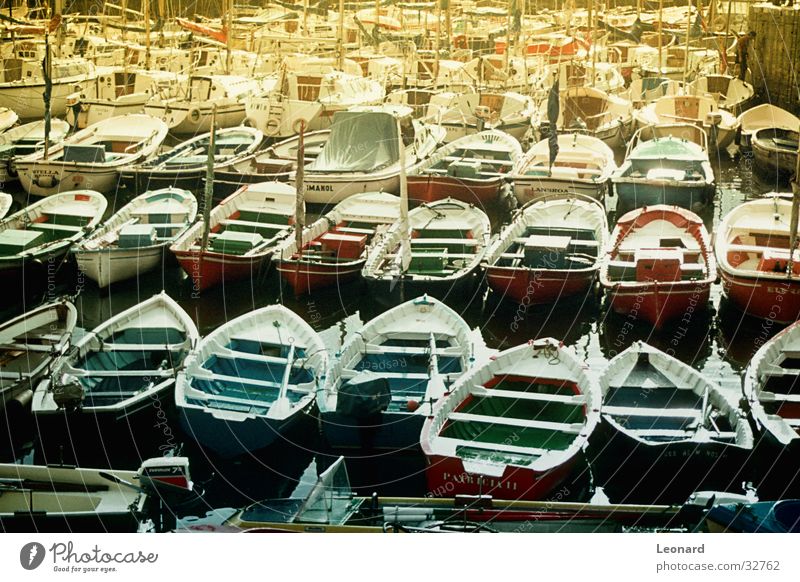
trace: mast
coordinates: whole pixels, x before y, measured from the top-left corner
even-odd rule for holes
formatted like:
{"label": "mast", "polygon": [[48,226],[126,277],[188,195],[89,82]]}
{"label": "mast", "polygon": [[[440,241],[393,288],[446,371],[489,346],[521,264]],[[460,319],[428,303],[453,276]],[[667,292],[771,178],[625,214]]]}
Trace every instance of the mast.
{"label": "mast", "polygon": [[203,218],[204,222],[201,249],[201,253],[204,253],[207,247],[210,231],[210,216],[213,197],[214,180],[215,147],[217,106],[214,104],[212,110],[211,128],[207,153],[207,158],[206,177],[204,193]]}
{"label": "mast", "polygon": [[339,43],[338,60],[339,70],[344,71],[345,38],[345,29],[344,6],[344,0],[339,0]]}
{"label": "mast", "polygon": [[149,70],[151,63],[151,41],[150,34],[151,36],[150,17],[150,0],[143,0],[143,10],[145,29],[145,69]]}
{"label": "mast", "polygon": [[727,14],[726,24],[723,49],[724,51],[724,60],[726,67],[725,73],[727,74],[728,64],[727,60],[728,56],[728,42],[730,30],[730,25],[732,6],[733,0],[729,0]]}
{"label": "mast", "polygon": [[504,53],[505,59],[506,89],[508,84],[508,79],[510,75],[510,65],[511,37],[512,15],[513,0],[508,0],[507,9],[506,39],[506,44]]}
{"label": "mast", "polygon": [[593,6],[591,0],[590,1],[589,5],[590,35],[590,48],[592,55],[591,87],[595,87],[596,71],[596,54],[597,48],[595,43],[596,31],[596,15],[593,10]]}
{"label": "mast", "polygon": [[46,160],[49,156],[49,145],[51,126],[51,104],[52,82],[52,61],[51,48],[49,40],[49,25],[45,26],[45,56],[43,64],[43,70],[45,85],[43,97],[45,107],[44,116],[44,149],[43,158]]}
{"label": "mast", "polygon": [[296,167],[295,186],[296,190],[295,229],[295,241],[298,260],[296,264],[299,268],[299,261],[302,256],[303,238],[303,232],[305,225],[304,184],[304,166],[305,162],[304,145],[305,121],[301,120],[300,125],[299,138],[296,159]]}
{"label": "mast", "polygon": [[442,0],[437,0],[436,5],[436,41],[435,46],[436,50],[435,55],[434,80],[434,87],[438,87],[440,63],[441,39],[441,12]]}
{"label": "mast", "polygon": [[659,10],[658,41],[658,53],[659,73],[659,77],[661,76],[663,69],[663,61],[662,57],[663,47],[663,0],[659,0]]}
{"label": "mast", "polygon": [[799,145],[796,160],[796,169],[794,179],[791,184],[793,193],[790,226],[790,243],[789,247],[790,251],[787,267],[787,277],[791,278],[793,274],[793,263],[794,255],[798,240],[798,220],[800,213],[799,209],[800,203],[800,147]]}
{"label": "mast", "polygon": [[230,75],[232,70],[232,52],[233,32],[232,28],[233,10],[233,0],[226,0],[227,10],[225,10],[225,20],[226,42],[226,73]]}
{"label": "mast", "polygon": [[400,121],[398,118],[397,125],[399,145],[400,185],[400,247],[399,251],[400,265],[400,272],[401,296],[403,300],[403,283],[404,275],[409,267],[411,258],[410,239],[411,237],[408,210],[409,203],[408,198],[407,176],[406,167],[406,149],[403,141]]}
{"label": "mast", "polygon": [[686,33],[685,54],[684,64],[683,81],[685,85],[688,76],[689,62],[689,57],[690,35],[692,23],[692,16],[691,12],[692,4],[692,0],[687,0],[687,29]]}

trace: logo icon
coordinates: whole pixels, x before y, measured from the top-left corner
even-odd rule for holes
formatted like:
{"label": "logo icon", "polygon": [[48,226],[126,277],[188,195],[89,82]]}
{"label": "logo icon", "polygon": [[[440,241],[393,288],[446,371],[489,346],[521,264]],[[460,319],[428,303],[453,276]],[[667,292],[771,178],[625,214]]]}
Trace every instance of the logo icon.
{"label": "logo icon", "polygon": [[20,562],[23,568],[27,570],[33,570],[39,567],[42,563],[45,557],[45,549],[43,545],[37,542],[29,542],[23,546],[20,552]]}

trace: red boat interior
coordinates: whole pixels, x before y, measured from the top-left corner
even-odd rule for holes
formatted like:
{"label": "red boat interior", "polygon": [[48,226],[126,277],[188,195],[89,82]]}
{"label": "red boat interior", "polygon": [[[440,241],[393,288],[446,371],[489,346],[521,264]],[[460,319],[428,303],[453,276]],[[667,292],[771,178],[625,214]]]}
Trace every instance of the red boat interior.
{"label": "red boat interior", "polygon": [[[745,235],[739,235],[733,238],[729,244],[727,256],[728,263],[735,268],[745,270],[753,270],[762,272],[783,273],[787,272],[790,255],[789,250],[789,239],[788,235],[761,234],[756,232],[751,232]],[[800,262],[794,262],[793,267],[793,274],[800,274]]]}
{"label": "red boat interior", "polygon": [[[325,262],[351,262],[361,258],[367,246],[375,233],[374,225],[366,223],[351,222],[341,222],[331,228],[305,245],[302,252],[304,259]],[[291,259],[299,259],[299,254],[295,253]]]}

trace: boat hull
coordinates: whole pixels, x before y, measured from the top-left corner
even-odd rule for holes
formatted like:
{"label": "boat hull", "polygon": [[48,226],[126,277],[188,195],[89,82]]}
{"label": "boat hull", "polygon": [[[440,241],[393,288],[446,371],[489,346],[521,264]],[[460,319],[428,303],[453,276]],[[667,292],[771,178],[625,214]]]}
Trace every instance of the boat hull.
{"label": "boat hull", "polygon": [[742,483],[750,478],[746,464],[752,453],[752,449],[725,443],[692,440],[659,444],[646,444],[617,429],[604,417],[590,439],[588,453],[596,483],[602,486],[612,502],[627,503],[684,503],[694,491],[740,491]]}
{"label": "boat hull", "polygon": [[307,263],[295,261],[282,261],[276,261],[276,267],[282,279],[290,285],[296,295],[310,294],[317,289],[332,287],[347,283],[359,278],[364,262],[364,260],[339,264],[333,264]]}
{"label": "boat hull", "polygon": [[371,295],[380,303],[387,305],[393,305],[425,294],[444,301],[451,300],[462,302],[471,300],[479,282],[477,274],[475,270],[456,278],[440,280],[424,279],[413,280],[407,277],[395,278],[375,278],[369,277],[365,278]]}
{"label": "boat hull", "polygon": [[713,201],[715,189],[714,185],[678,185],[654,184],[630,182],[614,182],[613,187],[618,198],[617,205],[617,213],[621,214],[637,208],[662,204],[681,207],[696,212],[708,207]]}
{"label": "boat hull", "polygon": [[764,176],[775,177],[780,183],[787,183],[795,171],[797,158],[797,152],[782,151],[761,147],[756,140],[751,140],[751,147],[756,167]]}
{"label": "boat hull", "polygon": [[618,285],[609,285],[606,289],[612,309],[617,313],[635,319],[640,318],[657,328],[678,320],[690,322],[694,312],[706,309],[710,294],[710,282],[706,281],[699,282],[646,284],[626,286]]}
{"label": "boat hull", "polygon": [[161,265],[165,256],[167,245],[162,245],[155,248],[112,249],[99,251],[78,251],[74,253],[79,269],[89,278],[97,283],[98,287],[104,288],[113,283],[137,277],[142,274],[151,271]]}
{"label": "boat hull", "polygon": [[[41,120],[45,114],[45,104],[42,97],[45,87],[44,83],[32,84],[27,85],[23,84],[10,83],[0,86],[0,107],[7,107],[15,111],[21,120]],[[65,115],[69,101],[69,97],[75,93],[87,93],[95,81],[95,76],[73,78],[54,80],[52,84],[50,106],[52,116],[61,117]]]}
{"label": "boat hull", "polygon": [[[153,104],[145,106],[145,113],[153,117],[163,120],[174,134],[198,134],[210,132],[214,108],[211,104],[190,106],[173,104],[166,106]],[[234,127],[241,124],[246,118],[245,108],[243,104],[236,103],[217,107],[216,114],[216,127],[221,128]]]}
{"label": "boat hull", "polygon": [[343,175],[306,174],[304,178],[304,199],[307,203],[327,205],[337,204],[350,196],[366,192],[378,192],[399,193],[400,184],[398,171],[384,174],[378,173],[373,174]]}
{"label": "boat hull", "polygon": [[135,193],[172,187],[191,191],[196,196],[202,193],[203,178],[206,170],[202,168],[194,168],[177,172],[168,171],[164,172],[143,170],[139,171],[128,168],[120,172],[119,180],[122,186]]}
{"label": "boat hull", "polygon": [[419,452],[420,434],[425,418],[422,414],[395,412],[383,412],[373,418],[360,418],[335,412],[325,412],[320,414],[323,434],[328,445],[334,449],[340,450],[344,449],[364,452],[369,454],[375,451],[397,451],[402,450]]}
{"label": "boat hull", "polygon": [[426,471],[426,476],[429,495],[451,497],[458,495],[489,495],[497,499],[532,500],[541,500],[556,490],[569,476],[576,465],[577,457],[573,457],[550,470],[542,472],[515,466],[506,466],[502,475],[496,478],[476,475],[466,471],[460,458],[430,455]]}
{"label": "boat hull", "polygon": [[202,291],[224,282],[231,282],[256,277],[266,272],[269,267],[270,259],[270,254],[248,257],[242,257],[230,255],[224,255],[182,251],[175,254],[180,265],[192,280],[194,290]]}
{"label": "boat hull", "polygon": [[514,178],[514,194],[521,205],[531,201],[554,195],[570,195],[579,194],[602,202],[607,191],[607,182],[594,182],[590,181],[549,178],[544,176],[533,178]]}
{"label": "boat hull", "polygon": [[752,316],[773,321],[782,324],[791,323],[800,319],[800,281],[796,280],[776,279],[765,277],[749,277],[732,274],[724,269],[720,269],[723,291],[735,306],[742,311]]}
{"label": "boat hull", "polygon": [[15,164],[19,180],[23,188],[30,194],[38,196],[47,196],[66,191],[89,189],[105,194],[113,192],[118,184],[117,167],[97,167],[83,166],[66,163],[55,163],[51,164],[39,162],[28,163],[19,161]]}
{"label": "boat hull", "polygon": [[474,180],[426,175],[418,175],[407,177],[408,195],[410,200],[427,203],[437,201],[449,197],[468,203],[484,205],[493,202],[499,195],[503,185],[502,179],[490,180]]}
{"label": "boat hull", "polygon": [[488,267],[486,274],[487,283],[493,291],[500,294],[502,298],[511,300],[520,304],[545,304],[555,302],[559,299],[587,293],[590,289],[597,275],[597,269],[578,271],[532,269],[521,269],[494,267]]}

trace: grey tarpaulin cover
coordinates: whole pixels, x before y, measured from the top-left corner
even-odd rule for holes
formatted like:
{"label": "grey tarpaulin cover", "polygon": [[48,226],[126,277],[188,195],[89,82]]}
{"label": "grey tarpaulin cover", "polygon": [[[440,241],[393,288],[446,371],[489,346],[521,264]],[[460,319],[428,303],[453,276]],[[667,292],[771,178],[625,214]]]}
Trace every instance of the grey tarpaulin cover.
{"label": "grey tarpaulin cover", "polygon": [[318,157],[306,167],[306,172],[371,172],[395,163],[399,160],[399,150],[397,120],[391,114],[384,112],[337,112],[334,117],[330,137]]}
{"label": "grey tarpaulin cover", "polygon": [[387,379],[371,371],[362,371],[354,377],[343,383],[338,389],[337,413],[363,418],[372,416],[386,410],[391,400],[391,390]]}

